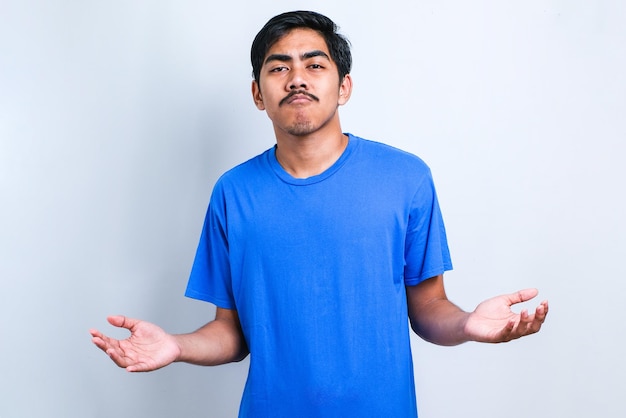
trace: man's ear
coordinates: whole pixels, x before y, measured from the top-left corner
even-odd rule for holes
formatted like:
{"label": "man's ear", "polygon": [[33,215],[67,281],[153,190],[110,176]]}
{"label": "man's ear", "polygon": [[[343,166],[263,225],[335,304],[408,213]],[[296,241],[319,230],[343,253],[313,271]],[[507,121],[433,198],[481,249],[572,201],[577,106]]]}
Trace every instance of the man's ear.
{"label": "man's ear", "polygon": [[265,110],[265,107],[260,89],[260,87],[257,81],[253,79],[251,88],[252,92],[253,99],[256,106],[259,110]]}
{"label": "man's ear", "polygon": [[343,105],[348,102],[350,98],[352,90],[352,85],[353,87],[352,80],[350,74],[346,74],[343,79],[340,85],[339,92],[338,105]]}

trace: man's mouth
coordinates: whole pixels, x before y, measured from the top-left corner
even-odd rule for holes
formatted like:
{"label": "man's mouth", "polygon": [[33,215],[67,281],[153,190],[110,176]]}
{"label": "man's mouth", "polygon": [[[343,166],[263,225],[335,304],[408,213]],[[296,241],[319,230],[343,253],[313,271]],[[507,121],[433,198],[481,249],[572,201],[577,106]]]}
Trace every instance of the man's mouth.
{"label": "man's mouth", "polygon": [[279,107],[286,103],[291,103],[297,100],[305,99],[309,101],[318,101],[319,103],[319,98],[312,94],[305,91],[299,90],[293,90],[284,98],[279,102]]}

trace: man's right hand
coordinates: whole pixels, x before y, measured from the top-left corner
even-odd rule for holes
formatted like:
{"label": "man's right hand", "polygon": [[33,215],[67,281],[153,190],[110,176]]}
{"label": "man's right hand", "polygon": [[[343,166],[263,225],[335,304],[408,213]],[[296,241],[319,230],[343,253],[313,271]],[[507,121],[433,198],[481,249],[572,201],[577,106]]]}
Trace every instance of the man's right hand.
{"label": "man's right hand", "polygon": [[155,325],[147,322],[122,316],[111,316],[106,319],[110,324],[117,327],[129,329],[131,336],[124,340],[118,340],[108,337],[94,329],[90,330],[93,343],[102,350],[119,366],[130,372],[148,372],[164,367],[177,360],[181,353],[181,349],[178,344],[176,338]]}

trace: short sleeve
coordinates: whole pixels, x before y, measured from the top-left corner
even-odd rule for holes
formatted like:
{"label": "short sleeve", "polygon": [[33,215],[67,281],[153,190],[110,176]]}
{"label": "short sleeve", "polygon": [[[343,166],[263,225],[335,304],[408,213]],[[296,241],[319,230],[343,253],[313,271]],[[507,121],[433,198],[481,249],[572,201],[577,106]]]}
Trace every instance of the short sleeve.
{"label": "short sleeve", "polygon": [[410,211],[405,244],[405,268],[404,272],[405,284],[411,286],[429,278],[441,274],[445,271],[452,270],[452,265],[447,241],[445,228],[430,170],[427,176],[425,176],[413,198]]}
{"label": "short sleeve", "polygon": [[226,207],[222,190],[218,183],[213,192],[209,206],[186,290],[185,296],[210,302],[221,308],[230,309],[235,309],[235,304],[233,296],[226,222]]}

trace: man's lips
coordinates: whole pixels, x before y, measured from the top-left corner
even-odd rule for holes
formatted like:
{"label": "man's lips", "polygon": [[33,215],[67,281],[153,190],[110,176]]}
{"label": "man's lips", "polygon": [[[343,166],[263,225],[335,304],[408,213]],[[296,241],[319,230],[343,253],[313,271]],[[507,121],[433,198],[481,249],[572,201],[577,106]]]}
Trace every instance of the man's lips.
{"label": "man's lips", "polygon": [[305,91],[299,90],[292,91],[284,98],[279,102],[279,107],[286,103],[288,104],[297,101],[301,100],[314,101],[319,101],[319,98],[312,94]]}

